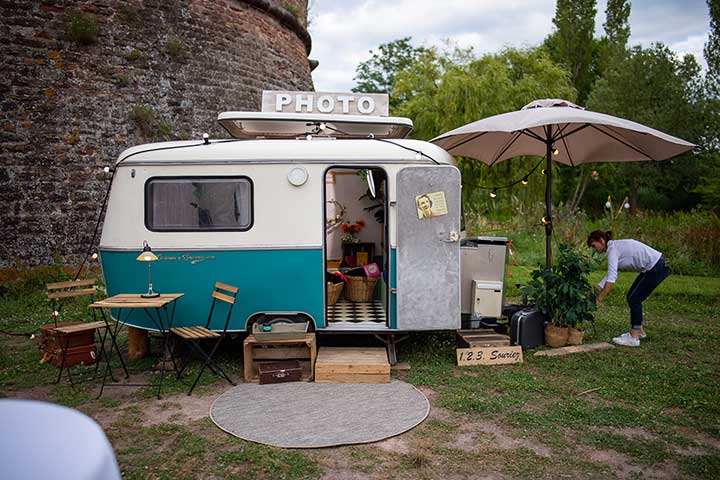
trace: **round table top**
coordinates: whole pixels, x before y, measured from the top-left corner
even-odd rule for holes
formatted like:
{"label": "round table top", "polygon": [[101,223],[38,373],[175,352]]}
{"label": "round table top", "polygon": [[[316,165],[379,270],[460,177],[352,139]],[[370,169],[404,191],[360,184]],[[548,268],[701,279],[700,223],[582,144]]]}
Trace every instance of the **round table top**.
{"label": "round table top", "polygon": [[95,479],[120,480],[121,476],[112,448],[100,426],[92,419],[76,410],[45,402],[22,400],[10,400],[2,399],[0,403],[0,472],[0,478],[13,479],[93,480]]}

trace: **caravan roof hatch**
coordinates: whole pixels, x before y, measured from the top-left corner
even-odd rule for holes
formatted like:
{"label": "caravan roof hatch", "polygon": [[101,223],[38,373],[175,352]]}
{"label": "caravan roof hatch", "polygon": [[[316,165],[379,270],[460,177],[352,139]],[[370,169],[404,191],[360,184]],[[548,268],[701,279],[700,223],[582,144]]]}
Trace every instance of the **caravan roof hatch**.
{"label": "caravan roof hatch", "polygon": [[309,134],[339,138],[366,138],[372,135],[376,138],[405,138],[413,128],[413,124],[410,119],[399,117],[389,117],[354,115],[330,114],[258,112],[224,112],[218,115],[218,121],[228,132],[233,138],[293,138]]}

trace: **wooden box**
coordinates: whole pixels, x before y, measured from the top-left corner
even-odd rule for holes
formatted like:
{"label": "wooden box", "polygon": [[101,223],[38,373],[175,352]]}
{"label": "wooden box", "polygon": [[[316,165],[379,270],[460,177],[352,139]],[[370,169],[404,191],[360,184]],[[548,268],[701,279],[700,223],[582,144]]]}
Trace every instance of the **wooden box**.
{"label": "wooden box", "polygon": [[322,347],[319,351],[315,364],[315,381],[321,383],[390,383],[390,366],[385,348],[345,347]]}
{"label": "wooden box", "polygon": [[[71,348],[95,343],[95,330],[87,330],[74,333],[69,335],[56,330],[56,324],[51,323],[41,326],[39,347],[43,352],[47,351],[51,352],[62,347]],[[79,324],[83,322],[58,322],[57,327],[66,327]]]}
{"label": "wooden box", "polygon": [[302,372],[300,364],[297,360],[292,361],[272,362],[257,363],[257,365],[259,376],[259,384],[265,384],[299,381],[301,378]]}
{"label": "wooden box", "polygon": [[[64,367],[70,367],[76,365],[91,365],[97,363],[97,349],[95,344],[88,345],[83,345],[75,347],[71,347],[66,350],[67,357],[65,360]],[[50,360],[52,364],[59,368],[62,365],[64,353],[62,349],[58,349],[53,352],[52,351]]]}

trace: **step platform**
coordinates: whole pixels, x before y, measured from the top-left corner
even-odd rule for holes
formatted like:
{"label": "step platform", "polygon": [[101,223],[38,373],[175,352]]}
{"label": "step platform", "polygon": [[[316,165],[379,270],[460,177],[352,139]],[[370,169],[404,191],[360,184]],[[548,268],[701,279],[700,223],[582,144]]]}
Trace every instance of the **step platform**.
{"label": "step platform", "polygon": [[347,347],[323,347],[319,349],[315,365],[315,382],[324,383],[390,383],[390,366],[385,348]]}
{"label": "step platform", "polygon": [[457,345],[460,347],[470,348],[498,346],[511,346],[510,337],[507,335],[498,334],[494,331],[490,329],[473,329],[469,330],[459,330],[456,332],[457,336]]}

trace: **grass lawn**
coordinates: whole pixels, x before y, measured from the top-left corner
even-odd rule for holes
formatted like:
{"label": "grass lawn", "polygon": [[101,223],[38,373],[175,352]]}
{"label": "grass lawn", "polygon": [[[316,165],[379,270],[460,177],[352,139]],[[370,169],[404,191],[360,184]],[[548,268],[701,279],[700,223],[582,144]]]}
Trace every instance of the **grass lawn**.
{"label": "grass lawn", "polygon": [[[243,478],[252,479],[351,478],[402,479],[431,478],[720,478],[720,278],[672,275],[645,304],[647,338],[637,349],[623,348],[559,357],[534,357],[529,351],[521,365],[456,368],[453,333],[415,334],[399,346],[399,361],[410,363],[411,370],[393,374],[417,386],[429,397],[432,407],[429,419],[408,433],[374,444],[314,450],[282,450],[244,442],[217,429],[207,416],[212,401],[230,386],[207,374],[191,398],[183,394],[187,387],[173,380],[167,381],[163,400],[157,401],[149,388],[108,388],[100,400],[95,399],[100,381],[91,379],[92,368],[80,367],[73,371],[87,381],[73,389],[64,381],[54,386],[56,368],[39,362],[37,340],[0,334],[0,396],[40,399],[75,407],[95,418],[106,430],[126,479]],[[41,291],[9,291],[0,298],[0,331],[31,332],[47,321],[48,307]],[[621,274],[615,290],[597,314],[597,329],[588,331],[586,342],[605,341],[628,329],[628,310],[623,297],[635,275]],[[234,343],[221,357],[227,372],[235,379],[242,378],[240,343]],[[133,380],[152,379],[156,374],[151,359],[132,363]],[[529,268],[515,266],[508,286],[529,279]],[[82,306],[72,306],[68,311],[82,312]],[[509,295],[519,294],[510,286]]]}

